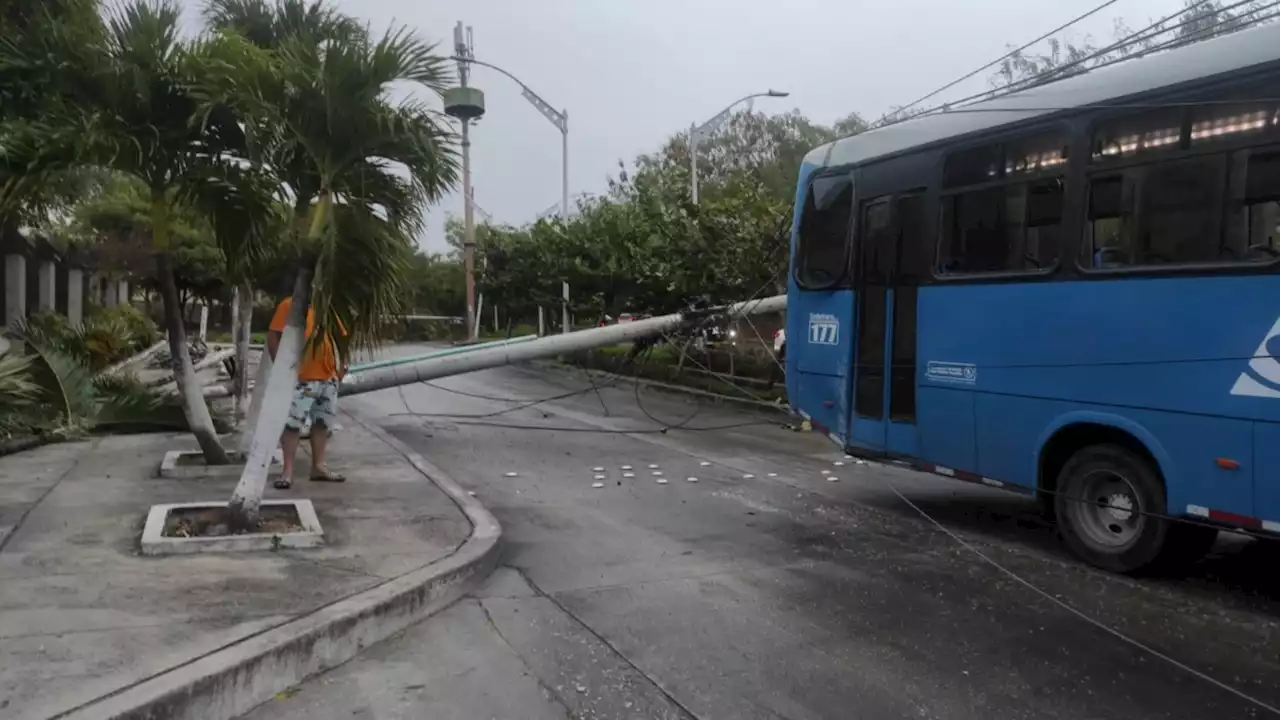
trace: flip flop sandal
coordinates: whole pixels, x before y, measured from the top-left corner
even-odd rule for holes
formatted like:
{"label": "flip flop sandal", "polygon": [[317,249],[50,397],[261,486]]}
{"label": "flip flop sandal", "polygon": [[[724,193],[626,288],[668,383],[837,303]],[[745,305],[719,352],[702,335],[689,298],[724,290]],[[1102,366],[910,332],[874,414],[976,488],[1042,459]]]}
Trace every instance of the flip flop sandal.
{"label": "flip flop sandal", "polygon": [[273,488],[286,490],[291,488],[293,482],[289,479],[284,477],[279,477],[273,483]]}
{"label": "flip flop sandal", "polygon": [[345,482],[346,478],[339,473],[329,472],[311,475],[310,480],[314,482],[325,482],[340,483]]}

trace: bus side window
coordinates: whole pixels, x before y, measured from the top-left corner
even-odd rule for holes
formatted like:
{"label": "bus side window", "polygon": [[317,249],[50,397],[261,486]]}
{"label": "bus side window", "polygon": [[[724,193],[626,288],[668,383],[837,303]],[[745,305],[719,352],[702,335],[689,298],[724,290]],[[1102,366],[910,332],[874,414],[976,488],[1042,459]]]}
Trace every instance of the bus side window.
{"label": "bus side window", "polygon": [[853,204],[853,189],[851,177],[847,175],[815,176],[808,189],[799,224],[795,265],[796,280],[803,287],[811,289],[826,289],[846,284],[848,279],[849,251],[849,229]]}
{"label": "bus side window", "polygon": [[1122,267],[1130,264],[1127,235],[1129,224],[1124,200],[1125,180],[1123,176],[1093,178],[1090,185],[1088,222],[1085,229],[1086,236],[1084,265],[1096,269]]}
{"label": "bus side window", "polygon": [[1221,228],[1218,221],[1224,186],[1224,158],[1219,155],[1208,155],[1134,166],[1103,177],[1094,177],[1090,184],[1089,222],[1086,226],[1085,266],[1095,268],[1144,267],[1192,263],[1212,263],[1232,260],[1230,256],[1223,257]]}
{"label": "bus side window", "polygon": [[938,272],[947,275],[1044,271],[1057,265],[1060,245],[1065,191],[1063,176],[1067,153],[1062,135],[1050,131],[1010,142],[963,151],[948,157],[944,167],[944,194],[941,199],[942,219],[938,241]]}
{"label": "bus side window", "polygon": [[1277,235],[1280,224],[1280,150],[1272,148],[1264,150],[1252,149],[1239,151],[1232,154],[1229,180],[1226,219],[1227,227],[1223,242],[1223,253],[1227,258],[1239,262],[1269,262],[1280,258],[1280,240]]}

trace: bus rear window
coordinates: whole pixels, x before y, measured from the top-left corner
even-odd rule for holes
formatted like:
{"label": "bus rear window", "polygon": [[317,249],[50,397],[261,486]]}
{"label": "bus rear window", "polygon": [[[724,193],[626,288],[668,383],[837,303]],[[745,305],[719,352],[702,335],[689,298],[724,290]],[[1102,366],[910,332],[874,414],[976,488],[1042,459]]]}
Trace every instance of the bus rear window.
{"label": "bus rear window", "polygon": [[816,177],[810,184],[800,218],[795,264],[795,277],[800,286],[812,289],[825,289],[837,286],[847,280],[850,218],[853,204],[852,179],[847,175]]}

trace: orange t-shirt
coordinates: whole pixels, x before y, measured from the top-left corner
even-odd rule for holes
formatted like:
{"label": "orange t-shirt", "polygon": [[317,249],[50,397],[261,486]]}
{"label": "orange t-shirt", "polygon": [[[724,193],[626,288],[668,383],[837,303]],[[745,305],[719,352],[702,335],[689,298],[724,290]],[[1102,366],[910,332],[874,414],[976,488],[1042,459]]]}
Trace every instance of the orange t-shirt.
{"label": "orange t-shirt", "polygon": [[[331,338],[327,337],[318,347],[308,348],[304,345],[303,356],[300,360],[298,370],[298,379],[302,381],[326,381],[339,379],[339,370],[336,350]],[[268,329],[275,332],[283,332],[291,307],[291,298],[287,297],[278,305]],[[308,308],[306,323],[305,336],[308,341],[312,337],[315,323],[314,308]],[[338,329],[345,337],[346,331],[339,320]]]}

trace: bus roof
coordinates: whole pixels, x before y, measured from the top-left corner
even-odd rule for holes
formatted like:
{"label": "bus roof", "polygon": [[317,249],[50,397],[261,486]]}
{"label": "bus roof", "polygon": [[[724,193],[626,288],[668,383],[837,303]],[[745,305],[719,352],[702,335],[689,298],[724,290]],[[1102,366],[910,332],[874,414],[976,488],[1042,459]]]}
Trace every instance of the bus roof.
{"label": "bus roof", "polygon": [[965,111],[941,112],[871,130],[834,141],[812,150],[803,161],[822,168],[857,164],[942,140],[1000,127],[1061,111],[1118,100],[1145,92],[1248,68],[1280,59],[1280,21],[1091,71],[966,107]]}

